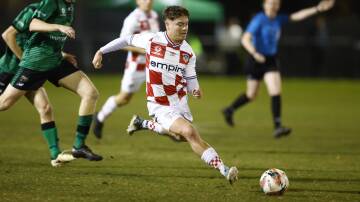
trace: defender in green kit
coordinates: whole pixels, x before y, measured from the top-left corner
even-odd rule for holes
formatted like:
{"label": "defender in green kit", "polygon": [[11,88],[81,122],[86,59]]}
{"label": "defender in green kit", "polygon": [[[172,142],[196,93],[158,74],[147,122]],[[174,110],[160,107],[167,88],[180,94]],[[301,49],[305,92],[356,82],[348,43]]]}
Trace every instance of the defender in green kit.
{"label": "defender in green kit", "polygon": [[[0,95],[2,94],[13,78],[19,68],[20,59],[22,58],[24,46],[31,34],[29,30],[29,25],[32,19],[34,12],[40,4],[35,3],[29,5],[23,9],[8,28],[2,33],[2,37],[7,45],[4,55],[0,59]],[[28,100],[37,110],[40,116],[42,132],[45,138],[45,140],[48,135],[57,137],[57,131],[55,124],[52,108],[45,89],[42,87],[35,91],[28,91],[25,95]],[[54,146],[50,144],[51,165],[55,167],[61,166],[63,164],[74,159],[72,155],[67,152],[61,152],[58,147],[51,148]],[[74,57],[68,54],[64,54],[67,58]],[[48,130],[48,126],[54,126]]]}
{"label": "defender in green kit", "polygon": [[32,19],[34,12],[39,5],[38,3],[34,3],[29,5],[23,9],[15,19],[12,24],[4,33],[3,31],[2,37],[7,45],[4,55],[0,59],[0,94],[2,94],[7,86],[10,82],[19,68],[19,63],[22,56],[23,50],[22,52],[24,46],[26,42],[29,38],[31,34],[28,29],[29,29],[29,25]]}
{"label": "defender in green kit", "polygon": [[[74,1],[56,0],[42,0],[39,8],[35,12],[33,21],[30,25],[30,31],[34,32],[29,39],[28,46],[25,50],[20,66],[24,68],[39,72],[48,72],[57,68],[63,63],[62,50],[68,37],[75,38],[75,31],[69,26],[72,24],[74,17]],[[74,71],[78,68],[66,68],[70,71]]]}
{"label": "defender in green kit", "polygon": [[[33,15],[29,27],[31,34],[24,48],[21,61],[19,65],[20,67],[13,79],[4,92],[0,97],[0,111],[8,109],[22,96],[28,92],[35,91],[42,87],[47,80],[59,87],[63,87],[79,95],[81,99],[78,122],[75,140],[72,151],[72,156],[76,158],[85,158],[92,161],[101,161],[102,157],[92,152],[89,147],[85,145],[85,140],[88,134],[96,104],[98,97],[98,91],[88,77],[80,70],[77,67],[76,58],[65,55],[65,60],[62,51],[65,43],[68,38],[75,39],[75,32],[71,25],[74,18],[74,0],[42,0]],[[49,144],[52,153],[56,153],[58,146],[58,138],[55,132],[45,136]],[[50,124],[43,129],[47,130],[55,130],[55,124]]]}

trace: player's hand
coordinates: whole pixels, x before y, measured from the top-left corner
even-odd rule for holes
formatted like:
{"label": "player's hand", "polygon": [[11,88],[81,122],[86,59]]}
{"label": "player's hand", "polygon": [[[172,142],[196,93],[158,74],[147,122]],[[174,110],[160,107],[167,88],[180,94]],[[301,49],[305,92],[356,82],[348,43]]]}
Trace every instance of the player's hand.
{"label": "player's hand", "polygon": [[335,2],[335,0],[322,0],[317,6],[317,10],[320,12],[328,11],[330,9],[334,6]]}
{"label": "player's hand", "polygon": [[70,26],[58,25],[58,30],[63,33],[70,38],[75,39],[75,30],[71,27]]}
{"label": "player's hand", "polygon": [[102,53],[101,51],[97,51],[93,59],[92,63],[95,68],[96,69],[100,69],[102,66]]}
{"label": "player's hand", "polygon": [[265,63],[266,59],[265,56],[257,52],[256,51],[253,55],[254,59],[259,63]]}
{"label": "player's hand", "polygon": [[69,62],[76,67],[78,67],[78,63],[75,55],[70,54],[68,53],[62,52],[63,59],[64,59]]}
{"label": "player's hand", "polygon": [[193,97],[197,99],[199,99],[203,96],[202,95],[201,89],[194,89],[192,92]]}

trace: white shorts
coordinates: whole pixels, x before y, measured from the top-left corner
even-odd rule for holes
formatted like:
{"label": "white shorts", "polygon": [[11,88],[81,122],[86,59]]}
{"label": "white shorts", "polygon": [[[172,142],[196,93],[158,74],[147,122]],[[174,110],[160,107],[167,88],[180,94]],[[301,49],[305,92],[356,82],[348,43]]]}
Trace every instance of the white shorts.
{"label": "white shorts", "polygon": [[[125,69],[123,77],[121,83],[121,91],[129,93],[133,93],[138,91],[143,83],[145,82],[146,76],[145,71],[136,71],[136,67],[137,63],[128,63],[129,66]],[[132,66],[135,65],[134,67]]]}
{"label": "white shorts", "polygon": [[182,118],[191,122],[193,121],[193,118],[187,103],[187,98],[186,96],[181,99],[181,100],[179,104],[174,106],[166,106],[162,105],[152,102],[148,102],[147,105],[149,111],[149,115],[153,117],[159,124],[167,130],[169,131],[170,128],[174,121],[178,119],[178,118]]}

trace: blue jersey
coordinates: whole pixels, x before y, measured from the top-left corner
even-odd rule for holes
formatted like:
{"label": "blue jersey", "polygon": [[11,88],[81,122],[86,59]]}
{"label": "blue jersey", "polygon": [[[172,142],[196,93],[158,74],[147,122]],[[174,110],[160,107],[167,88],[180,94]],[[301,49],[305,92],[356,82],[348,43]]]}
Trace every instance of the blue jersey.
{"label": "blue jersey", "polygon": [[258,52],[266,56],[273,56],[277,54],[277,48],[281,33],[281,26],[289,21],[289,15],[277,15],[274,19],[270,19],[264,12],[259,12],[251,21],[247,27],[246,32],[250,33],[252,36],[253,43],[257,51]]}

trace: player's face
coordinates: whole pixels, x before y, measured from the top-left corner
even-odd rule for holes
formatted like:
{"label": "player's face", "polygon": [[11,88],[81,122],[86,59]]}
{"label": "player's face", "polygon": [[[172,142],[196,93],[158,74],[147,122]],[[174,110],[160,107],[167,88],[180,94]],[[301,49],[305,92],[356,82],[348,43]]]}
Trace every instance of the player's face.
{"label": "player's face", "polygon": [[181,43],[184,39],[185,41],[188,32],[188,28],[189,18],[186,16],[182,16],[178,18],[173,20],[167,19],[165,20],[166,30],[168,34],[171,39],[172,40],[177,43]]}
{"label": "player's face", "polygon": [[264,10],[267,16],[272,17],[270,18],[276,17],[277,14],[280,8],[281,2],[280,0],[265,0],[263,4]]}
{"label": "player's face", "polygon": [[136,2],[139,8],[144,11],[146,12],[151,10],[152,8],[153,0],[136,0]]}

